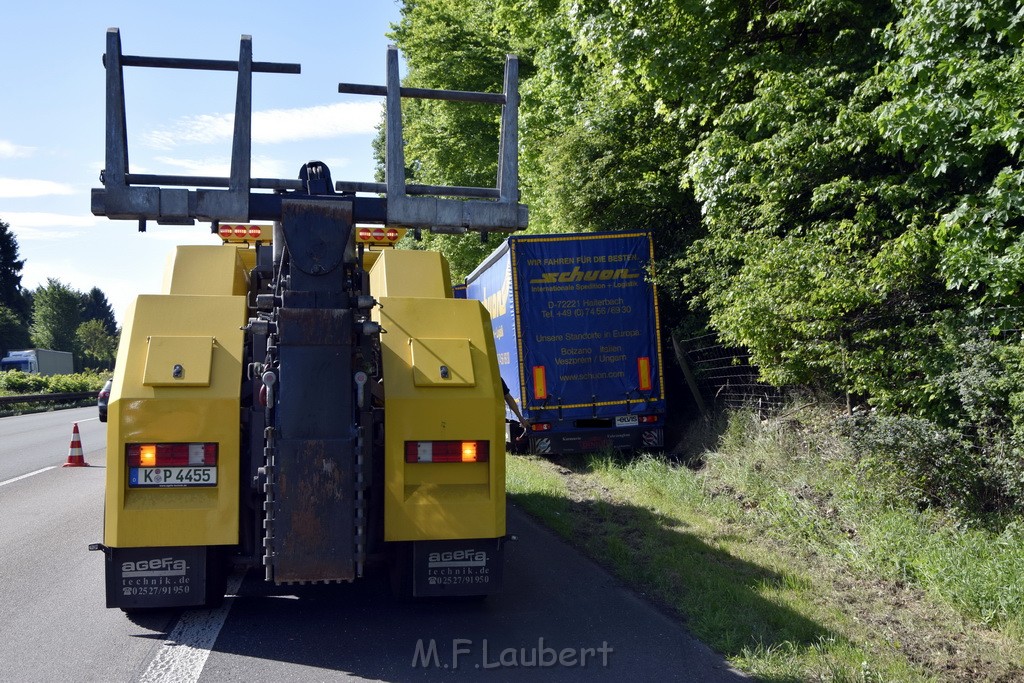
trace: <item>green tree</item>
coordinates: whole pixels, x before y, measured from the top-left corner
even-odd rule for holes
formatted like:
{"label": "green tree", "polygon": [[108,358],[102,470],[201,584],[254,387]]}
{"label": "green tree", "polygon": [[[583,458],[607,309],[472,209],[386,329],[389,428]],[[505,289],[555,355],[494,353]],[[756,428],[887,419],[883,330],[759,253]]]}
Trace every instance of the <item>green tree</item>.
{"label": "green tree", "polygon": [[[854,42],[835,59],[822,50],[800,56],[797,45],[774,57],[762,54],[746,62],[754,79],[750,93],[722,106],[689,161],[689,176],[703,209],[708,234],[686,256],[692,292],[710,310],[712,323],[729,342],[749,346],[766,377],[776,382],[814,382],[860,392],[891,408],[922,414],[947,424],[976,423],[962,393],[952,387],[948,367],[971,363],[976,334],[962,331],[1019,329],[1022,323],[1019,302],[1024,274],[1021,210],[1024,206],[1020,158],[1022,98],[1021,22],[1015,3],[968,0],[917,0],[900,4],[898,14],[881,6],[854,5],[831,40]],[[829,36],[819,20],[818,39]]]}
{"label": "green tree", "polygon": [[116,335],[112,335],[108,332],[104,323],[98,319],[89,319],[80,324],[76,331],[76,350],[84,367],[98,369],[112,369],[116,358],[118,339]]}
{"label": "green tree", "polygon": [[21,283],[21,272],[25,262],[19,258],[18,244],[9,224],[0,219],[0,305],[9,309],[19,316],[23,324],[27,322],[29,312]]}
{"label": "green tree", "polygon": [[17,314],[8,307],[0,305],[0,356],[4,355],[11,350],[27,348],[30,344],[27,328]]}
{"label": "green tree", "polygon": [[103,292],[98,287],[94,287],[87,293],[83,294],[82,300],[83,306],[82,317],[84,321],[97,320],[101,322],[107,334],[112,336],[117,334],[117,328],[116,319],[111,305]]}
{"label": "green tree", "polygon": [[878,77],[889,96],[875,111],[877,126],[892,150],[912,162],[907,172],[911,181],[932,191],[924,196],[918,221],[930,233],[938,250],[938,270],[950,290],[969,292],[975,301],[994,305],[1019,304],[1024,278],[1024,168],[1020,154],[1024,140],[1024,58],[1024,21],[1018,3],[1008,0],[912,0],[904,4],[904,15],[883,34],[883,41],[894,57]]}
{"label": "green tree", "polygon": [[54,278],[49,278],[46,284],[35,290],[33,297],[33,319],[31,327],[31,337],[34,347],[65,351],[75,351],[76,337],[77,330],[82,321],[82,294]]}

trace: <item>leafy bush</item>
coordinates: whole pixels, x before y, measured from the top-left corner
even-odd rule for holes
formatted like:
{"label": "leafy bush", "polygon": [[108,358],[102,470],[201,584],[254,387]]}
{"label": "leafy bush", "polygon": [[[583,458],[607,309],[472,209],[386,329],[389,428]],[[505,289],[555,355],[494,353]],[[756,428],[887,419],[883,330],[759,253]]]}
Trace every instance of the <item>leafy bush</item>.
{"label": "leafy bush", "polygon": [[847,432],[852,441],[858,467],[875,484],[884,488],[883,494],[898,501],[915,503],[920,507],[939,505],[968,510],[977,510],[990,491],[987,473],[978,451],[956,434],[925,419],[908,417],[872,416],[859,416],[847,422]]}
{"label": "leafy bush", "polygon": [[17,370],[0,373],[0,388],[11,394],[22,394],[45,393],[47,385],[46,378],[38,375],[25,373]]}
{"label": "leafy bush", "polygon": [[79,373],[66,375],[56,375],[48,377],[48,392],[53,393],[64,393],[90,391],[97,391],[101,388],[108,377],[108,373],[102,373],[95,371],[87,371]]}
{"label": "leafy bush", "polygon": [[24,373],[19,371],[0,372],[0,390],[12,395],[25,394],[54,393],[68,393],[92,391],[99,391],[110,374],[93,371],[87,371],[73,374],[44,376]]}

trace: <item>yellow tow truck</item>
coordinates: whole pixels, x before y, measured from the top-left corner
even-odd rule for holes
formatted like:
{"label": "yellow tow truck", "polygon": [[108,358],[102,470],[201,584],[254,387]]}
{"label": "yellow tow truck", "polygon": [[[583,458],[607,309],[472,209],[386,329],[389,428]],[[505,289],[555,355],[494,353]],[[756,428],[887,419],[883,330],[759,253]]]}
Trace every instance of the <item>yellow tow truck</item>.
{"label": "yellow tow truck", "polygon": [[[527,208],[517,202],[517,61],[507,58],[504,92],[421,91],[416,96],[499,104],[502,108],[501,156],[496,188],[406,186],[402,142],[398,51],[388,49],[385,87],[340,83],[339,92],[386,96],[387,183],[334,182],[325,163],[304,163],[296,179],[250,178],[252,77],[255,72],[299,73],[299,65],[252,61],[252,38],[242,36],[238,62],[124,55],[118,29],[109,29],[104,60],[107,79],[106,155],[101,187],[92,191],[93,214],[169,225],[209,221],[221,245],[178,247],[170,260],[161,294],[139,296],[125,319],[109,403],[104,533],[90,548],[105,554],[106,605],[127,610],[174,606],[213,606],[222,599],[231,567],[261,567],[266,580],[279,584],[357,581],[374,565],[389,566],[397,592],[415,596],[486,595],[501,589],[505,525],[505,448],[502,392],[489,316],[479,302],[453,298],[447,264],[439,253],[393,248],[403,231],[510,232],[527,227]],[[135,174],[129,172],[122,71],[127,67],[237,70],[238,76],[231,170],[228,178]]]}

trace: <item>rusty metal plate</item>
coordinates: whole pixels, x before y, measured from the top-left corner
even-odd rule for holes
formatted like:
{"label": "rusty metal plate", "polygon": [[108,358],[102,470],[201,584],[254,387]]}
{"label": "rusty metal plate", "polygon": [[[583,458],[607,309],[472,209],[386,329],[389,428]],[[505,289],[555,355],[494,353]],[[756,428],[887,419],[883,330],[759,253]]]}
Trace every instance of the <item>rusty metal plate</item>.
{"label": "rusty metal plate", "polygon": [[275,465],[276,479],[273,521],[274,536],[272,565],[274,581],[279,583],[313,581],[348,581],[355,578],[355,557],[354,490],[355,468],[354,442],[349,439],[330,440],[279,440]]}

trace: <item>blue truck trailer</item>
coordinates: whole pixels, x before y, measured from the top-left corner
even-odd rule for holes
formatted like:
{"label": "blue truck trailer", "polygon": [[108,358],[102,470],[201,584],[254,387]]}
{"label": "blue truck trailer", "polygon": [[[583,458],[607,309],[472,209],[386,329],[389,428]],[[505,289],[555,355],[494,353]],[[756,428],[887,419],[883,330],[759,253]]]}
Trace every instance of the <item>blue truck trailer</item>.
{"label": "blue truck trailer", "polygon": [[528,434],[530,452],[545,455],[585,452],[606,449],[658,449],[664,446],[665,406],[659,321],[653,273],[653,251],[651,235],[641,232],[509,236],[466,280],[466,298],[480,300],[491,315],[500,373],[530,424]]}

